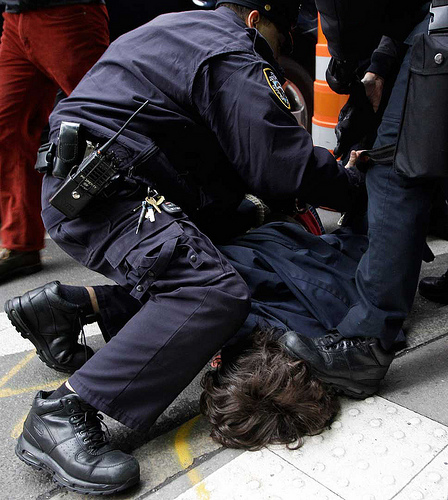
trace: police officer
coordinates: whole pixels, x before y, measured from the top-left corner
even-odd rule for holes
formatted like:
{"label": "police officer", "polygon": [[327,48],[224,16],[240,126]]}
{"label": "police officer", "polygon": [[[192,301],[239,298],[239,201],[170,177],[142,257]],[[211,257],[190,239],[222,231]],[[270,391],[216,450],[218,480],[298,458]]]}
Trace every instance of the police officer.
{"label": "police officer", "polygon": [[[395,171],[392,158],[372,162],[368,168],[366,178],[368,197],[369,246],[358,266],[356,280],[359,299],[333,331],[323,339],[311,340],[292,333],[286,342],[290,352],[309,361],[321,378],[346,394],[360,398],[366,397],[376,392],[394,356],[392,348],[400,333],[404,321],[412,305],[417,285],[425,243],[430,204],[435,188],[435,180],[411,179]],[[380,104],[384,82],[393,61],[398,54],[394,47],[401,43],[407,48],[378,130],[374,149],[396,144],[404,104],[409,73],[411,49],[415,35],[428,31],[429,3],[422,0],[402,1],[362,2],[357,7],[357,12],[352,12],[352,3],[343,0],[335,1],[318,0],[317,4],[325,19],[323,25],[326,30],[334,60],[327,73],[330,84],[342,92],[351,92],[357,78],[355,71],[360,53],[368,51],[371,41],[363,38],[363,25],[370,26],[371,16],[358,13],[374,12],[381,7],[378,18],[386,22],[376,27],[380,35],[388,36],[389,40],[382,39],[372,58],[372,63],[362,81],[374,107]]]}
{"label": "police officer", "polygon": [[[245,283],[203,232],[214,237],[230,233],[237,220],[237,208],[247,191],[272,204],[293,203],[295,199],[345,210],[350,206],[358,181],[352,170],[339,166],[327,150],[314,148],[309,134],[294,120],[275,58],[298,15],[299,3],[295,0],[240,0],[228,3],[219,0],[217,10],[164,15],[115,41],[71,95],[55,109],[50,119],[52,144],[43,149],[38,162],[47,171],[43,184],[43,219],[50,236],[73,258],[118,283],[103,294],[99,288],[67,287],[54,282],[6,302],[6,312],[16,328],[33,342],[43,362],[61,371],[77,371],[53,394],[41,392],[36,396],[15,451],[24,462],[51,470],[57,482],[84,493],[118,492],[138,481],[138,463],[131,457],[111,448],[98,423],[98,409],[133,429],[147,429],[220,347],[236,333],[248,313],[249,295]],[[86,205],[76,217],[71,211],[92,183],[75,184],[72,160],[84,149],[86,140],[103,146],[125,123],[139,106],[140,111],[106,151],[95,150],[103,165],[118,165],[119,178]],[[81,324],[97,320],[109,341],[96,355],[76,342]],[[68,187],[68,203],[52,205]],[[123,321],[122,309],[135,313],[128,322]]]}

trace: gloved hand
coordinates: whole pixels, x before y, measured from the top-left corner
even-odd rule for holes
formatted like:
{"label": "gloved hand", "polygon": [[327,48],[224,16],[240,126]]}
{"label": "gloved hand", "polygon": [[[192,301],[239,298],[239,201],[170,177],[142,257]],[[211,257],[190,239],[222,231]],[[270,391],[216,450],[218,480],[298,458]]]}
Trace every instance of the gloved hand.
{"label": "gloved hand", "polygon": [[376,128],[377,124],[377,119],[372,105],[367,96],[364,84],[359,80],[351,86],[351,91],[349,99],[340,112],[338,122],[335,129],[337,144],[334,150],[334,154],[336,158],[347,155],[354,145],[359,143],[364,137]]}
{"label": "gloved hand", "polygon": [[357,79],[357,66],[354,62],[346,61],[342,61],[332,57],[330,60],[326,73],[326,79],[328,84],[333,91],[339,94],[350,94],[352,85]]}

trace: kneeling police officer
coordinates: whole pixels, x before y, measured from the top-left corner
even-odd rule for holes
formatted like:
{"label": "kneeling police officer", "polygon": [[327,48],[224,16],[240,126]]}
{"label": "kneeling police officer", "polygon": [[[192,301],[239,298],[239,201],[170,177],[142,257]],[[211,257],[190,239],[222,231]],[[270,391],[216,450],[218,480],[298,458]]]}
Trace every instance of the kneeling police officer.
{"label": "kneeling police officer", "polygon": [[[215,11],[166,14],[116,40],[70,96],[59,104],[51,117],[51,143],[40,150],[37,167],[46,173],[43,184],[43,221],[52,239],[77,261],[117,282],[116,286],[85,289],[54,282],[6,302],[6,312],[17,329],[35,345],[41,359],[50,367],[74,374],[55,393],[38,392],[15,450],[25,463],[52,471],[57,482],[77,492],[106,494],[123,490],[140,480],[137,460],[111,447],[101,428],[98,410],[134,429],[147,429],[227,340],[237,332],[249,311],[249,294],[246,284],[210,241],[239,231],[237,209],[245,193],[252,193],[272,205],[301,201],[347,211],[359,184],[353,171],[341,167],[327,150],[313,146],[310,135],[296,123],[282,87],[283,80],[275,59],[298,15],[299,0],[242,0],[218,3]],[[77,343],[81,325],[97,320],[108,343],[95,354]]]}

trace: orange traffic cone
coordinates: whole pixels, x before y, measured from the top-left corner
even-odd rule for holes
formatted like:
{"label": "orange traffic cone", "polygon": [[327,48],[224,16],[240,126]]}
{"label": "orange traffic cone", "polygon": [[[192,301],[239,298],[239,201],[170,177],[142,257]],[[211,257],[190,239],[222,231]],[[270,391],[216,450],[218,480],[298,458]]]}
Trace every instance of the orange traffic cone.
{"label": "orange traffic cone", "polygon": [[335,126],[338,122],[338,116],[341,109],[348,100],[348,95],[339,95],[332,91],[326,82],[325,73],[331,57],[328,49],[327,42],[322,30],[319,15],[318,26],[318,41],[316,47],[316,79],[314,83],[314,115],[312,119],[312,133],[313,141],[316,146],[321,146],[333,151],[336,145],[336,137],[334,131]]}

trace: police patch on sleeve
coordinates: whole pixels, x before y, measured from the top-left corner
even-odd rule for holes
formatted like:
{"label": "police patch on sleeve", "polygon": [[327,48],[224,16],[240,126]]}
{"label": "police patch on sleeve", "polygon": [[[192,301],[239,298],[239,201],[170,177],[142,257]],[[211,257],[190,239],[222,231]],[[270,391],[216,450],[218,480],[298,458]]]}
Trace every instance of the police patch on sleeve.
{"label": "police patch on sleeve", "polygon": [[291,110],[291,106],[287,96],[280,83],[276,75],[271,68],[265,68],[263,71],[267,81],[269,85],[274,93],[279,99],[287,109]]}

